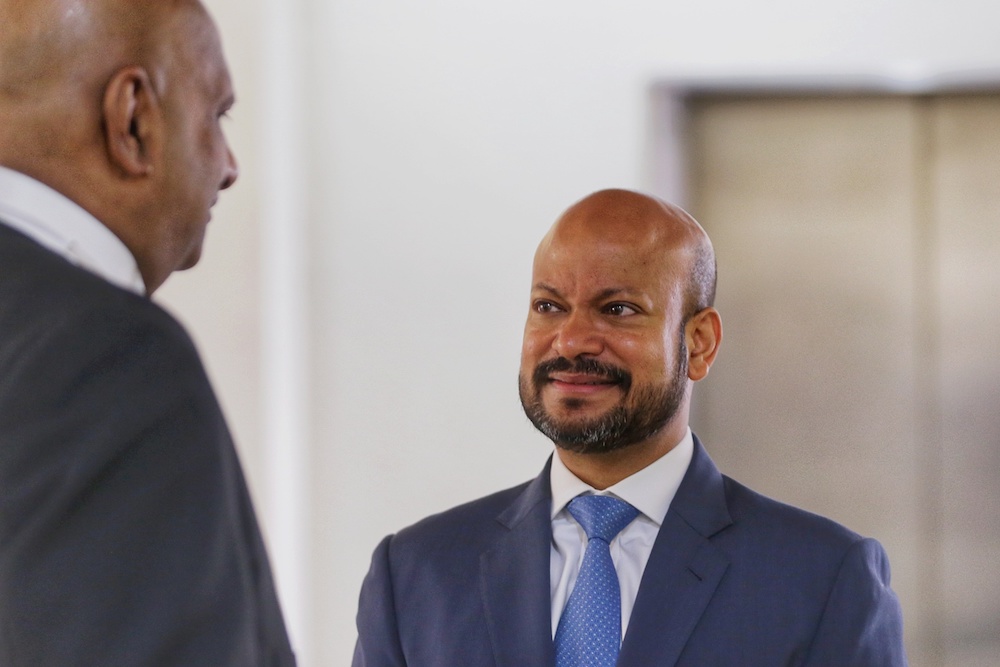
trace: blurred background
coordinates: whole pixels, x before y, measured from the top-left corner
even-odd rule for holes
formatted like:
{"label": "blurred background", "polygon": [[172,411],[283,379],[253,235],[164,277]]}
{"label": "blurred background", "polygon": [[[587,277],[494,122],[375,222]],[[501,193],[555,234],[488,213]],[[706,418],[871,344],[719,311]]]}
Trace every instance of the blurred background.
{"label": "blurred background", "polygon": [[241,166],[241,180],[220,198],[201,265],[170,280],[156,298],[188,326],[198,343],[236,436],[267,537],[290,630],[303,667],[349,665],[359,587],[378,539],[431,513],[536,476],[552,447],[522,416],[515,389],[533,248],[564,207],[605,186],[639,189],[682,203],[703,223],[717,245],[725,341],[712,375],[695,389],[694,427],[723,471],[769,495],[833,517],[887,546],[904,609],[910,663],[918,667],[995,666],[1000,652],[1000,521],[1000,358],[1000,40],[1000,4],[980,0],[700,1],[507,0],[501,3],[449,0],[206,0],[221,29],[239,99],[226,130]]}

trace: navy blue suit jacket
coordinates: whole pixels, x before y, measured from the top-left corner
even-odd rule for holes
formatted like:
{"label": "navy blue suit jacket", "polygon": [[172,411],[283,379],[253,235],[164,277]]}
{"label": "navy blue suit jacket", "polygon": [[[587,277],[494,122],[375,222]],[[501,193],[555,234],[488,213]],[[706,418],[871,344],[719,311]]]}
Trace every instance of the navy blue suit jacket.
{"label": "navy blue suit jacket", "polygon": [[[823,518],[761,496],[720,473],[696,438],[693,460],[663,522],[644,573],[618,661],[620,667],[905,666],[900,606],[889,584],[889,564],[881,546]],[[376,550],[361,593],[354,667],[546,667],[554,664],[549,577],[551,536],[549,466],[533,481],[433,516],[383,540]]]}

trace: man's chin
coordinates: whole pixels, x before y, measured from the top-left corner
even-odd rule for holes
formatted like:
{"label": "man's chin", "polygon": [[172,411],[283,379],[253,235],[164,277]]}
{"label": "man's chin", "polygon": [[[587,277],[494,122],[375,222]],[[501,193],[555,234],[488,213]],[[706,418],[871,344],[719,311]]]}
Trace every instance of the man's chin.
{"label": "man's chin", "polygon": [[591,456],[598,456],[621,451],[638,443],[632,441],[622,442],[616,439],[611,440],[603,439],[597,439],[579,438],[581,439],[561,440],[553,440],[553,442],[558,449],[576,454]]}
{"label": "man's chin", "polygon": [[564,450],[582,454],[601,453],[620,448],[617,444],[617,432],[620,427],[613,410],[589,419],[555,419],[548,413],[540,423],[535,424],[540,431],[552,440],[557,447]]}
{"label": "man's chin", "polygon": [[202,256],[202,250],[203,246],[201,241],[200,241],[194,245],[183,258],[176,270],[181,271],[187,270],[197,265]]}

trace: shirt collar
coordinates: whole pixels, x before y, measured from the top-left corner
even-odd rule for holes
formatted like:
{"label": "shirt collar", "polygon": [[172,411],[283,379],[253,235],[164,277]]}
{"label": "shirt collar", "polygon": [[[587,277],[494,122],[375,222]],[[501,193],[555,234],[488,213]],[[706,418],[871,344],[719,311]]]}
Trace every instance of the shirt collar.
{"label": "shirt collar", "polygon": [[552,518],[562,511],[573,498],[583,493],[590,493],[602,495],[613,495],[631,504],[658,526],[660,526],[687,470],[693,455],[693,437],[689,427],[679,443],[667,453],[646,467],[603,491],[598,491],[575,476],[565,465],[556,452],[553,456],[550,472],[550,480],[552,495]]}
{"label": "shirt collar", "polygon": [[0,166],[0,220],[71,262],[124,289],[143,295],[146,291],[134,257],[121,240],[103,224],[74,202],[50,187],[22,173]]}

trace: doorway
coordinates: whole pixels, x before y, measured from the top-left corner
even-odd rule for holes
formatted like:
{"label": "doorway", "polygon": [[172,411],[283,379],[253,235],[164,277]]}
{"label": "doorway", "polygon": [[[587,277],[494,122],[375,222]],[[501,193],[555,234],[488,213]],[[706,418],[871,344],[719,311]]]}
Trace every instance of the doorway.
{"label": "doorway", "polygon": [[893,584],[904,606],[908,649],[913,666],[992,666],[1000,652],[1000,582],[995,555],[1000,552],[1000,212],[1000,94],[976,91],[907,95],[865,91],[686,90],[666,89],[669,135],[683,174],[683,202],[713,238],[719,264],[718,304],[725,332],[721,354],[709,377],[695,391],[692,425],[724,472],[770,496],[824,514],[884,543],[893,565]]}

